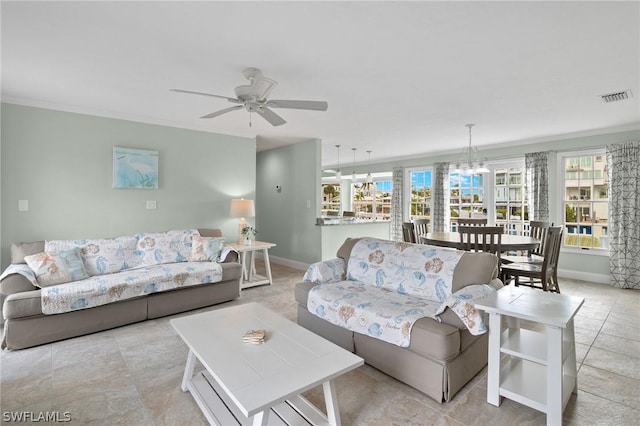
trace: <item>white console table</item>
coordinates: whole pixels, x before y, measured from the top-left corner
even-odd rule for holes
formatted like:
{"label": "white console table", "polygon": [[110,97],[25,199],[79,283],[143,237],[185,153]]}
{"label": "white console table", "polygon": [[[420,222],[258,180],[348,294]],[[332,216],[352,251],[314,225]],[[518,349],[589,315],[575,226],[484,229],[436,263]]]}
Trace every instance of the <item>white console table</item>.
{"label": "white console table", "polygon": [[[242,272],[240,280],[240,288],[244,289],[260,285],[268,284],[272,285],[272,278],[268,250],[277,245],[273,243],[257,241],[251,241],[251,244],[244,244],[234,243],[228,244],[231,248],[239,253],[240,257],[240,262],[242,266]],[[265,268],[266,272],[266,276],[256,274],[255,259],[255,251],[262,251],[263,253]],[[247,262],[247,256],[248,252],[250,258]]]}
{"label": "white console table", "polygon": [[[490,314],[489,331],[487,402],[498,407],[502,396],[545,413],[547,417],[547,425],[562,425],[562,414],[572,392],[577,393],[577,376],[573,319],[584,302],[583,298],[552,293],[548,293],[528,288],[506,286],[489,297],[475,303],[475,307]],[[520,328],[520,320],[532,321],[546,326],[543,333]],[[508,325],[507,330],[502,330],[502,316],[507,317]],[[502,354],[508,355],[501,362]]]}

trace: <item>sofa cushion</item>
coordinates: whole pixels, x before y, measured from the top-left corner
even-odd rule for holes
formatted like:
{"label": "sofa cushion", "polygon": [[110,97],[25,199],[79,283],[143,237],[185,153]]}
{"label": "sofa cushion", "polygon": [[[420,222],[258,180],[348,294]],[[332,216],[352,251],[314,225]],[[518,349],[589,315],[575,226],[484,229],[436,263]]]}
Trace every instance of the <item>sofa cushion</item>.
{"label": "sofa cushion", "polygon": [[370,238],[362,238],[353,246],[347,267],[347,279],[362,282],[372,286],[385,288],[391,291],[437,302],[444,302],[453,292],[452,287],[453,275],[457,265],[464,252],[452,249]]}
{"label": "sofa cushion", "polygon": [[408,349],[418,354],[435,360],[444,361],[448,360],[456,356],[460,351],[460,336],[461,330],[454,326],[447,324],[441,323],[429,318],[422,318],[414,323],[411,332],[410,344]]}
{"label": "sofa cushion", "polygon": [[24,259],[25,256],[36,254],[45,251],[44,247],[45,243],[44,241],[38,241],[34,242],[26,242],[12,243],[11,248],[11,264],[25,264],[26,262]]}
{"label": "sofa cushion", "polygon": [[186,262],[191,255],[192,243],[192,239],[194,235],[200,235],[196,229],[189,229],[185,230],[175,230],[159,233],[142,233],[136,234],[137,242],[136,252],[141,257],[140,266],[151,266],[160,264]]}
{"label": "sofa cushion", "polygon": [[140,261],[135,252],[138,240],[132,236],[123,236],[118,238],[106,239],[62,240],[49,240],[45,242],[45,251],[59,251],[79,247],[85,269],[90,276],[103,275],[117,272],[138,266]]}
{"label": "sofa cushion", "polygon": [[224,237],[203,237],[199,235],[194,235],[192,238],[192,247],[189,260],[193,262],[214,261],[220,261],[220,255],[224,245],[225,239]]}
{"label": "sofa cushion", "polygon": [[4,302],[2,311],[4,319],[11,319],[20,318],[38,315],[42,315],[41,298],[41,290],[33,290],[14,294],[7,297]]}
{"label": "sofa cushion", "polygon": [[89,277],[84,267],[83,262],[80,256],[80,252],[78,248],[67,249],[56,252],[49,251],[27,256],[25,256],[25,260],[36,276],[37,283],[42,287],[81,280]]}

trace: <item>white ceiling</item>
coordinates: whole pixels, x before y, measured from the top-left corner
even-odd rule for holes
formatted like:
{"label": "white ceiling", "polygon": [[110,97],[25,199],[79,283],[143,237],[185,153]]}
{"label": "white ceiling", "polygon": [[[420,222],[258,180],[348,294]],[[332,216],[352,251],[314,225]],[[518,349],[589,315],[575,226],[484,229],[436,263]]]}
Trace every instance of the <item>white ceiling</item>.
{"label": "white ceiling", "polygon": [[[467,123],[474,123],[473,146],[548,139],[560,135],[589,134],[640,128],[640,2],[136,2],[2,2],[2,101],[257,138],[259,150],[310,138],[323,140],[323,166],[336,165],[336,144],[341,144],[341,161],[352,161],[351,147],[357,147],[357,162],[367,161],[366,150],[372,150],[372,162],[461,149],[468,143]],[[249,128],[249,113],[243,110],[207,120],[198,117],[232,105],[224,100],[169,92],[170,87],[233,96],[233,87],[247,83],[241,72],[247,66],[261,68],[266,76],[280,82],[270,97],[277,99],[326,100],[329,105],[328,112],[276,110],[289,123],[273,128],[255,113]],[[635,95],[630,100],[605,105],[598,95],[628,89]]]}

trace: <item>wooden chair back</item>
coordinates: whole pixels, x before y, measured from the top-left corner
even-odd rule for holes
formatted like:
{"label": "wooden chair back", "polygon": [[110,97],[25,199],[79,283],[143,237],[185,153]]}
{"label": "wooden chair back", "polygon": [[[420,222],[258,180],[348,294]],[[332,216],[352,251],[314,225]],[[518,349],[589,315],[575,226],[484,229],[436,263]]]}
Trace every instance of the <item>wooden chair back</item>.
{"label": "wooden chair back", "polygon": [[403,222],[402,224],[403,238],[404,242],[416,243],[416,239],[415,235],[414,224],[411,222]]}
{"label": "wooden chair back", "polygon": [[535,221],[531,220],[530,223],[530,236],[541,241],[540,245],[536,249],[531,251],[530,254],[534,254],[542,256],[545,250],[547,240],[546,236],[549,228],[554,225],[553,223],[540,221]]}
{"label": "wooden chair back", "polygon": [[495,254],[500,258],[501,248],[501,243],[502,235],[504,232],[503,226],[477,226],[459,226],[458,230],[460,237],[460,243],[465,251],[477,251],[487,252]]}
{"label": "wooden chair back", "polygon": [[458,218],[457,220],[458,226],[484,226],[488,224],[487,218]]}
{"label": "wooden chair back", "polygon": [[429,219],[415,219],[411,221],[413,223],[414,227],[415,240],[418,244],[422,242],[420,238],[421,235],[425,235],[430,231],[428,230],[430,221]]}

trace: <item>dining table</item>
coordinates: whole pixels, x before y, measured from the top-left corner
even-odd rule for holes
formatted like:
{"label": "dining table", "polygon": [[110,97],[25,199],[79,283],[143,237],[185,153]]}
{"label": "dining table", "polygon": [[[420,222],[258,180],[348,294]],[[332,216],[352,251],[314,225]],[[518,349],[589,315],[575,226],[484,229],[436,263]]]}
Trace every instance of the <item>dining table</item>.
{"label": "dining table", "polygon": [[[460,234],[457,232],[431,232],[426,234],[422,234],[419,236],[421,244],[426,244],[459,249],[463,249],[463,244],[460,240]],[[532,237],[519,235],[506,234],[502,234],[501,239],[501,249],[503,252],[510,251],[527,251],[536,249],[540,243],[540,240]]]}

